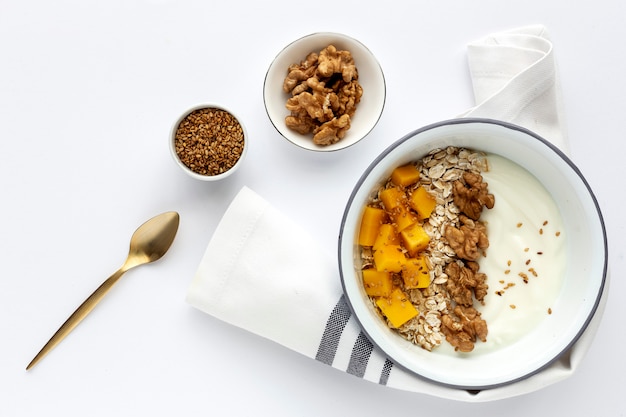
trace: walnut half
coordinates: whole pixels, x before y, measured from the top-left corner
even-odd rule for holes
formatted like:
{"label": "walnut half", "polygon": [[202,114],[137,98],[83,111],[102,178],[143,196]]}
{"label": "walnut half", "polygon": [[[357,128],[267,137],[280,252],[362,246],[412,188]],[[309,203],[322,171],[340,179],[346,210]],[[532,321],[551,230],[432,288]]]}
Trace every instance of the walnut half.
{"label": "walnut half", "polygon": [[486,282],[487,275],[479,272],[479,264],[475,262],[468,262],[464,264],[460,262],[453,262],[447,265],[445,271],[448,277],[446,285],[449,293],[453,300],[459,305],[469,307],[473,305],[473,297],[482,304],[484,304],[484,299],[487,294],[488,286]]}
{"label": "walnut half", "polygon": [[475,341],[480,340],[486,343],[488,331],[486,322],[481,318],[481,314],[473,307],[456,306],[454,309],[454,316],[446,314],[442,316],[442,330],[448,342],[457,350],[463,352],[470,352],[474,349]]}
{"label": "walnut half", "polygon": [[478,220],[483,210],[483,206],[489,209],[493,208],[495,203],[495,197],[487,191],[488,184],[484,182],[481,175],[469,172],[465,172],[462,177],[463,181],[459,180],[454,182],[453,189],[454,202],[463,214],[474,220]]}
{"label": "walnut half", "polygon": [[446,225],[444,232],[445,237],[448,241],[451,247],[459,258],[471,261],[476,261],[482,255],[489,245],[485,224],[479,221],[475,221],[463,215],[459,215],[459,219],[462,225],[458,228],[451,225]]}

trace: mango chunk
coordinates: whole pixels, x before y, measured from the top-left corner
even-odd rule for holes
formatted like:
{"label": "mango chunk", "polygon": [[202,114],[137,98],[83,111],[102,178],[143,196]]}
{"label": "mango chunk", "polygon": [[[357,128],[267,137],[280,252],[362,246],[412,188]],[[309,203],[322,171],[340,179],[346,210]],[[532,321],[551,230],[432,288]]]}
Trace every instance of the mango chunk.
{"label": "mango chunk", "polygon": [[399,186],[405,187],[413,184],[417,182],[420,178],[420,174],[416,166],[412,164],[409,164],[395,168],[391,175],[391,181],[395,184]]}
{"label": "mango chunk", "polygon": [[399,245],[400,241],[394,226],[387,223],[380,226],[378,235],[373,245],[373,249],[376,250],[388,245]]}
{"label": "mango chunk", "polygon": [[426,249],[430,241],[430,239],[428,235],[423,228],[419,223],[415,223],[401,231],[400,235],[405,246],[410,255],[413,256],[417,255],[421,251]]}
{"label": "mango chunk", "polygon": [[393,211],[402,206],[408,203],[407,197],[403,190],[396,187],[391,187],[383,190],[379,192],[379,197],[382,202],[385,209],[389,212]]}
{"label": "mango chunk", "polygon": [[362,271],[363,284],[366,292],[369,296],[380,297],[387,297],[391,294],[392,288],[392,280],[390,272],[380,272],[373,268],[369,268]]}
{"label": "mango chunk", "polygon": [[359,245],[366,246],[372,246],[374,243],[378,235],[380,226],[384,222],[386,215],[385,211],[383,209],[367,206],[364,211],[361,222],[358,241]]}
{"label": "mango chunk", "polygon": [[399,206],[390,214],[398,232],[400,232],[409,227],[413,225],[419,221],[418,216],[411,212],[407,207],[403,206]]}
{"label": "mango chunk", "polygon": [[376,299],[376,304],[387,319],[394,328],[397,328],[401,326],[409,320],[415,317],[419,314],[417,310],[409,300],[405,293],[398,288],[395,288],[389,297],[383,297]]}
{"label": "mango chunk", "polygon": [[407,259],[403,267],[402,276],[406,289],[423,288],[427,288],[430,284],[430,275],[428,266],[425,257],[421,256]]}
{"label": "mango chunk", "polygon": [[429,217],[436,206],[436,201],[434,197],[428,193],[426,189],[422,187],[418,187],[411,195],[409,198],[409,206],[418,213],[418,218],[421,220],[425,219]]}
{"label": "mango chunk", "polygon": [[387,245],[375,251],[373,255],[376,270],[382,272],[401,272],[403,266],[406,260],[406,257],[400,245]]}

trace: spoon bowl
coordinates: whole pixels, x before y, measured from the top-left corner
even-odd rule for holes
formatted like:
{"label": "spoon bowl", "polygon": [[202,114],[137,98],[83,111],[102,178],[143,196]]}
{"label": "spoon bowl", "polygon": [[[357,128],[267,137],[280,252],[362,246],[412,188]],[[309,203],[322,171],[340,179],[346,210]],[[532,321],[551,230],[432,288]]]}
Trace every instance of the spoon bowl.
{"label": "spoon bowl", "polygon": [[153,262],[161,258],[169,249],[176,235],[179,224],[179,214],[175,212],[165,212],[146,221],[134,232],[131,238],[129,253],[126,260],[120,269],[119,269],[99,286],[76,310],[57,331],[27,366],[27,370],[31,369],[37,363],[70,333],[92,310],[122,276],[127,271],[137,266]]}

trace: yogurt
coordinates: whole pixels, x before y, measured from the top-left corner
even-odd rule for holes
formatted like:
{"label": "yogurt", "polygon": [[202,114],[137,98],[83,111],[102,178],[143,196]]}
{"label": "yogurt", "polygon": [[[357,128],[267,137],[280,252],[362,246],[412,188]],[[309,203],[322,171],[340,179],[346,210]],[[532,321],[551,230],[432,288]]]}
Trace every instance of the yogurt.
{"label": "yogurt", "polygon": [[558,207],[546,189],[531,173],[508,159],[492,154],[488,154],[489,171],[481,173],[490,190],[495,197],[495,206],[492,210],[484,209],[481,218],[487,225],[489,244],[486,255],[479,260],[480,271],[486,274],[489,287],[484,306],[477,306],[488,326],[487,343],[477,342],[472,355],[488,352],[514,343],[529,333],[544,320],[549,320],[556,300],[563,284],[565,271],[567,238]]}

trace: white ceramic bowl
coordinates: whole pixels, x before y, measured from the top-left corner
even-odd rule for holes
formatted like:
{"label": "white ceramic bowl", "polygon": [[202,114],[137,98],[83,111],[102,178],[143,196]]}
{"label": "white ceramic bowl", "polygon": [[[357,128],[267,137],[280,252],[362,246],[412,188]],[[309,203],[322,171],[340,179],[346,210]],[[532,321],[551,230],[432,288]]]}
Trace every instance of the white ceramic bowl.
{"label": "white ceramic bowl", "polygon": [[[527,378],[548,366],[577,341],[596,312],[605,283],[607,268],[607,239],[601,212],[592,192],[579,170],[561,151],[537,135],[522,128],[504,123],[485,119],[456,119],[435,124],[412,132],[389,147],[369,166],[356,185],[349,199],[342,221],[339,242],[339,261],[343,289],[353,313],[370,340],[398,365],[430,381],[460,389],[477,390],[496,387]],[[553,306],[554,314],[548,315],[515,342],[501,349],[465,354],[429,352],[405,340],[389,328],[375,312],[364,290],[360,273],[360,254],[356,243],[362,211],[372,194],[389,176],[393,168],[425,156],[429,151],[448,146],[465,147],[503,156],[518,164],[534,175],[551,195],[561,215],[566,239],[566,262],[564,279]],[[498,284],[488,280],[491,292]]]}
{"label": "white ceramic bowl", "polygon": [[[203,181],[218,181],[228,177],[240,168],[243,163],[249,147],[249,138],[245,126],[240,118],[231,110],[221,105],[213,103],[201,103],[193,106],[180,115],[171,127],[169,138],[169,145],[170,153],[175,163],[188,175],[193,178]],[[225,111],[235,118],[241,127],[244,135],[244,140],[243,149],[236,163],[228,170],[219,174],[213,175],[204,175],[196,172],[182,162],[176,151],[175,141],[176,133],[180,123],[190,114],[196,110],[210,108]]]}
{"label": "white ceramic bowl", "polygon": [[[315,151],[334,151],[346,148],[356,143],[367,135],[375,126],[381,116],[384,107],[386,94],[386,86],[384,77],[381,67],[371,51],[358,41],[344,34],[323,32],[311,34],[303,37],[286,46],[276,57],[271,64],[265,78],[263,95],[266,111],[273,125],[280,134],[294,144],[302,148]],[[363,89],[363,96],[351,121],[351,126],[344,138],[334,144],[326,146],[320,146],[313,143],[312,136],[300,134],[288,128],[285,123],[285,117],[291,113],[284,107],[290,95],[284,92],[282,88],[289,65],[301,62],[310,52],[319,52],[330,44],[334,45],[337,49],[351,52],[359,74],[359,81]]]}

